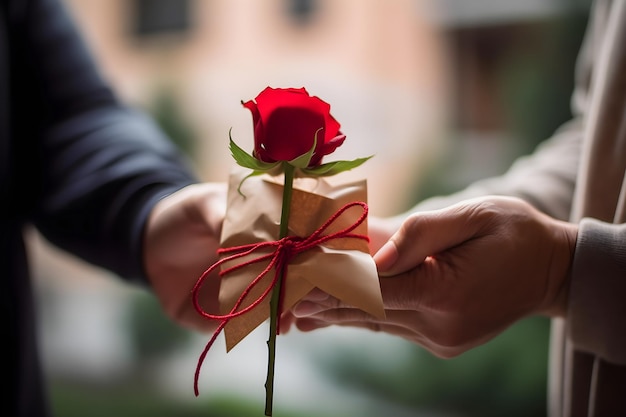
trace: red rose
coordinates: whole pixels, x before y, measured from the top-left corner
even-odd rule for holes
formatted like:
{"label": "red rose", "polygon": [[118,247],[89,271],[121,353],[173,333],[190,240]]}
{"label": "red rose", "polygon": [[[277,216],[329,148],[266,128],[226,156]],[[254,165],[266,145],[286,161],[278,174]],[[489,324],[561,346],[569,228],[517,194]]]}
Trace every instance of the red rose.
{"label": "red rose", "polygon": [[296,89],[292,88],[283,89],[267,87],[255,99],[241,104],[252,112],[254,129],[254,157],[266,163],[273,163],[279,161],[291,161],[303,155],[311,150],[317,132],[317,141],[313,155],[308,165],[309,168],[320,165],[323,157],[335,151],[345,140],[345,136],[340,131],[340,125],[330,113],[330,105],[317,97],[309,95],[305,88]]}

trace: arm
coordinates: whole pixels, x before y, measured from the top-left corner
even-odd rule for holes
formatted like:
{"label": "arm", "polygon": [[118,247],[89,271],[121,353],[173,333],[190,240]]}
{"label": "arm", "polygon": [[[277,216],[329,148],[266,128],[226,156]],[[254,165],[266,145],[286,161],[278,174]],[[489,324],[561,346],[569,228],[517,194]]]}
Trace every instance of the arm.
{"label": "arm", "polygon": [[549,217],[521,199],[509,197],[478,197],[442,209],[422,212],[409,216],[399,229],[374,257],[381,277],[380,282],[387,318],[379,319],[319,292],[312,293],[294,308],[298,329],[306,331],[334,324],[367,328],[394,334],[421,345],[440,357],[453,357],[488,341],[520,318],[535,314],[563,317],[566,307],[569,272],[578,226]]}
{"label": "arm", "polygon": [[11,18],[11,82],[13,152],[17,174],[13,180],[14,195],[19,195],[16,209],[35,222],[40,231],[55,244],[93,263],[110,269],[125,277],[142,278],[141,244],[144,224],[151,209],[161,198],[195,181],[194,176],[171,144],[148,118],[122,105],[100,75],[67,14],[57,0],[26,0],[9,2],[8,7]]}
{"label": "arm", "polygon": [[461,201],[480,196],[491,195],[502,195],[518,197],[528,202],[541,211],[556,218],[564,220],[568,219],[577,175],[582,139],[582,123],[581,119],[575,119],[562,126],[552,138],[540,144],[533,154],[519,158],[503,175],[477,181],[466,188],[452,195],[431,198],[419,203],[408,212],[415,212],[442,208]]}
{"label": "arm", "polygon": [[[525,158],[502,177],[482,181],[453,196],[429,200],[413,209],[420,212],[405,218],[397,233],[387,231],[392,240],[375,255],[381,276],[381,289],[390,313],[386,321],[379,323],[317,292],[295,309],[301,318],[297,325],[305,331],[333,324],[355,325],[395,333],[421,344],[442,355],[453,355],[482,342],[518,318],[533,314],[567,317],[569,338],[577,349],[595,354],[613,363],[626,364],[626,335],[624,328],[626,285],[623,274],[626,267],[626,231],[622,217],[615,217],[616,225],[586,217],[574,224],[561,221],[568,217],[581,150],[582,125],[573,122],[540,148],[533,156]],[[515,200],[506,204],[494,197],[467,200],[463,199],[484,194],[509,194],[521,197],[552,217],[548,217]],[[578,88],[573,98],[579,114],[585,114],[586,89]],[[581,55],[590,63],[589,52],[595,36],[587,36]],[[623,205],[623,201],[614,201],[609,196],[593,202],[607,202],[610,217],[615,204]],[[608,154],[621,155],[618,140]],[[536,290],[544,297],[528,297]],[[463,220],[450,228],[454,218]],[[451,278],[456,284],[445,289]],[[423,209],[446,207],[432,212]],[[492,218],[487,222],[479,221],[486,216]],[[505,286],[494,291],[498,282]],[[608,163],[608,157],[595,162]],[[545,301],[527,303],[531,299]],[[588,33],[598,35],[593,28]]]}
{"label": "arm", "polygon": [[[11,179],[11,211],[24,222],[33,221],[45,237],[58,246],[94,264],[151,287],[170,317],[183,324],[206,329],[214,325],[199,320],[191,305],[189,294],[199,275],[215,260],[226,199],[226,184],[199,184],[185,160],[152,121],[137,111],[123,106],[101,76],[59,0],[17,0],[2,5],[10,16],[11,46],[11,117],[13,175]],[[218,280],[211,280],[215,285],[207,286],[206,303],[209,312],[216,303]]]}
{"label": "arm", "polygon": [[541,211],[558,219],[564,220],[568,219],[575,185],[582,143],[582,120],[575,119],[562,126],[552,138],[542,143],[533,154],[518,159],[503,176],[487,178],[476,182],[461,191],[445,196],[437,196],[424,200],[406,212],[393,217],[383,218],[371,216],[369,220],[369,231],[371,242],[371,252],[375,253],[382,245],[401,225],[408,215],[429,210],[440,209],[465,200],[487,195],[514,196],[525,200]]}

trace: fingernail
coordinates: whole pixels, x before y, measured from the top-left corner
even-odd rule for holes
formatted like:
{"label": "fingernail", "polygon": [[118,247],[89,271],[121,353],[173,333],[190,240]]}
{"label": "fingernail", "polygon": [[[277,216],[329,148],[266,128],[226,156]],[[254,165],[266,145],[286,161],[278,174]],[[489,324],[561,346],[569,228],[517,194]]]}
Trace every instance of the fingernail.
{"label": "fingernail", "polygon": [[329,294],[323,291],[318,288],[315,288],[309,292],[305,297],[308,301],[317,302],[322,302],[328,300],[329,296]]}
{"label": "fingernail", "polygon": [[316,313],[321,310],[318,304],[306,301],[301,301],[292,308],[292,312],[294,316],[299,317],[303,317],[311,315]]}
{"label": "fingernail", "polygon": [[376,253],[373,257],[376,264],[379,273],[382,274],[390,270],[397,260],[399,255],[398,254],[397,248],[393,241],[387,241]]}

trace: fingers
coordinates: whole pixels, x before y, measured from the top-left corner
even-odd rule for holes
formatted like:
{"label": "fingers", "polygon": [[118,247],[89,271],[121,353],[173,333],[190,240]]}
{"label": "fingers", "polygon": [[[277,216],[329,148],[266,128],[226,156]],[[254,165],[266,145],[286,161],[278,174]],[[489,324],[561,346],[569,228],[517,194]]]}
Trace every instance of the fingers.
{"label": "fingers", "polygon": [[279,323],[279,332],[284,335],[288,333],[291,329],[296,320],[296,317],[289,311],[285,311],[287,312],[283,312],[280,318]]}
{"label": "fingers", "polygon": [[[436,268],[434,261],[428,260],[425,264],[409,272],[392,277],[381,277],[379,282],[385,310],[414,310],[419,311],[429,308],[425,303],[428,289],[427,284],[437,280],[430,277],[436,274],[430,271]],[[354,307],[316,288],[307,295],[293,307],[293,313],[298,317],[303,317],[325,310],[348,308]]]}
{"label": "fingers", "polygon": [[478,338],[465,338],[462,332],[457,335],[451,335],[443,321],[412,311],[389,311],[386,319],[379,319],[354,309],[341,309],[332,311],[328,310],[306,317],[296,318],[293,324],[301,331],[308,332],[333,326],[338,326],[363,329],[376,332],[381,332],[400,337],[408,341],[419,345],[434,355],[441,358],[453,358],[477,346],[485,343],[500,333],[504,329],[497,329]]}
{"label": "fingers", "polygon": [[575,228],[567,228],[564,233],[568,239],[556,238],[563,225],[557,225],[521,200],[502,197],[487,197],[480,199],[468,200],[445,209],[410,215],[398,230],[374,256],[380,277],[380,285],[386,317],[379,319],[320,292],[313,292],[294,307],[295,325],[304,332],[332,325],[355,327],[394,334],[419,344],[438,356],[452,357],[488,341],[516,320],[537,310],[543,300],[555,298],[549,290],[551,280],[557,281],[556,290],[563,287],[558,279],[567,273],[575,239]]}
{"label": "fingers", "polygon": [[[399,284],[406,280],[394,278],[381,278],[384,295],[388,295],[391,291],[384,289],[393,287],[394,291],[405,296],[391,303],[388,298],[384,300],[386,309],[386,317],[381,319],[371,315],[364,311],[351,306],[334,297],[328,295],[318,290],[319,294],[313,291],[304,299],[295,305],[291,311],[297,328],[303,331],[309,331],[334,325],[339,325],[363,328],[375,331],[383,331],[398,335],[415,342],[417,338],[421,339],[424,332],[429,333],[438,332],[437,326],[427,320],[428,316],[423,315],[419,310],[411,307],[415,301],[416,297],[411,297]],[[408,308],[401,307],[408,304]],[[393,310],[387,306],[394,306]]]}
{"label": "fingers", "polygon": [[370,215],[368,218],[368,235],[370,239],[370,250],[372,254],[376,253],[401,225],[403,218],[383,218]]}
{"label": "fingers", "polygon": [[468,221],[468,212],[472,212],[472,205],[466,203],[462,205],[456,205],[445,209],[413,214],[406,218],[398,230],[381,248],[374,256],[380,276],[391,276],[407,271],[422,263],[426,258],[463,242],[472,237],[479,228],[478,224]]}
{"label": "fingers", "polygon": [[[397,239],[395,235],[388,241],[374,254],[373,258],[376,264],[379,275],[393,275],[394,267],[400,257],[400,253],[396,242]],[[422,261],[424,259],[414,259],[416,264]],[[397,265],[395,269],[398,269]]]}
{"label": "fingers", "polygon": [[[297,305],[304,303],[304,307],[300,311],[302,315],[307,315],[306,311],[311,307],[307,307],[307,304],[313,305],[317,305],[317,303],[323,303],[334,297],[332,297],[327,293],[317,288],[313,288],[305,297],[306,301],[302,301]],[[293,326],[298,318],[291,309],[287,311],[283,312],[280,321],[280,332],[283,334],[287,334]],[[316,308],[312,310],[319,311]]]}
{"label": "fingers", "polygon": [[434,355],[441,358],[453,358],[467,351],[471,346],[443,346],[430,339],[422,333],[409,326],[395,322],[384,321],[372,317],[371,320],[365,321],[358,319],[351,321],[346,316],[346,320],[332,323],[324,319],[317,318],[316,315],[311,317],[300,318],[295,321],[295,325],[301,332],[309,332],[333,326],[337,326],[362,329],[377,332],[385,333],[394,336],[400,337],[406,340],[422,347]]}
{"label": "fingers", "polygon": [[417,326],[424,326],[419,312],[411,310],[390,310],[386,312],[386,318],[379,319],[361,310],[346,305],[332,296],[324,303],[316,303],[308,301],[302,301],[293,308],[292,313],[295,318],[299,329],[303,321],[308,319],[319,322],[315,325],[318,327],[325,323],[329,325],[333,324],[362,323],[364,327],[377,330],[380,325],[393,323],[395,326],[402,327],[410,331]]}
{"label": "fingers", "polygon": [[390,333],[412,341],[418,340],[423,341],[421,335],[415,332],[414,325],[420,321],[415,312],[391,312],[391,317],[387,320],[379,319],[357,309],[346,308],[330,311],[323,311],[311,316],[299,318],[295,320],[296,327],[300,330],[306,332],[335,325],[361,328],[373,331]]}

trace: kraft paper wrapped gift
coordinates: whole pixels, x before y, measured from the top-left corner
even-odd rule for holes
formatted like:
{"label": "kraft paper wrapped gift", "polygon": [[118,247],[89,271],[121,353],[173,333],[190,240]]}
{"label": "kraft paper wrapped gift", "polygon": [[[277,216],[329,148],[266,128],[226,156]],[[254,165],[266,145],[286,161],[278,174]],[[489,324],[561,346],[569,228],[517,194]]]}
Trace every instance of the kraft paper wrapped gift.
{"label": "kraft paper wrapped gift", "polygon": [[[310,291],[316,287],[352,306],[381,318],[385,316],[376,268],[366,240],[342,237],[329,240],[295,256],[289,262],[283,281],[282,311],[289,309]],[[254,243],[278,240],[282,205],[283,177],[266,174],[246,178],[246,172],[235,170],[230,176],[227,209],[221,237],[221,248],[227,248]],[[289,235],[308,237],[345,205],[354,201],[367,202],[366,180],[342,184],[332,183],[322,177],[312,178],[295,178],[289,221]],[[267,266],[267,262],[252,263],[222,276],[219,299],[221,314],[228,314],[249,285]],[[270,294],[258,305],[248,312],[230,320],[224,329],[227,352],[270,316]],[[334,221],[323,234],[329,234],[340,231],[352,225],[364,213],[359,205],[348,209]],[[263,294],[271,284],[275,271],[271,270],[247,295],[238,310],[248,307]],[[220,266],[222,270],[272,252],[270,248],[265,248],[244,257],[226,262]],[[367,235],[367,221],[356,228],[352,233]]]}

